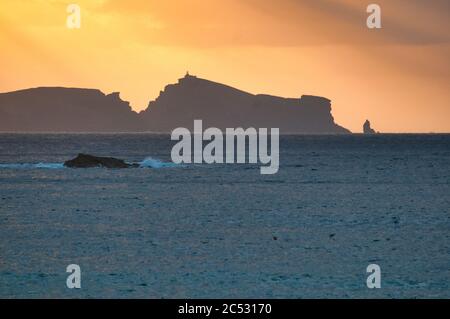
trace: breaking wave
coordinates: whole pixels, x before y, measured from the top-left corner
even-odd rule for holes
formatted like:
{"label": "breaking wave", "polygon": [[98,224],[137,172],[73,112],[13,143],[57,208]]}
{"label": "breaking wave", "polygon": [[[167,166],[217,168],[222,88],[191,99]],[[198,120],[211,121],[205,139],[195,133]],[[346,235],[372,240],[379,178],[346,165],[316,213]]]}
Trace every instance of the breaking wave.
{"label": "breaking wave", "polygon": [[61,169],[65,168],[63,163],[9,163],[7,164],[0,164],[0,168],[7,169]]}
{"label": "breaking wave", "polygon": [[177,167],[181,165],[170,162],[164,162],[157,159],[155,159],[151,157],[148,157],[139,163],[140,167],[147,168],[160,168]]}
{"label": "breaking wave", "polygon": [[[44,163],[0,163],[0,169],[65,169],[64,163]],[[146,157],[143,161],[136,163],[142,168],[151,168],[155,169],[162,168],[178,167],[181,165],[170,162],[164,162],[160,160],[151,157]]]}

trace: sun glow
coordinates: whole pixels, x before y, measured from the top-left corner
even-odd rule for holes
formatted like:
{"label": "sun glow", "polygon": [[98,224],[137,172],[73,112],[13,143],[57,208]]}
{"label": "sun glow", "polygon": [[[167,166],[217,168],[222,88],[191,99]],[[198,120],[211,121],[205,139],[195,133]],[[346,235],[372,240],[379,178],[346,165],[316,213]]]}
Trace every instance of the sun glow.
{"label": "sun glow", "polygon": [[406,132],[450,132],[450,99],[447,87],[450,73],[448,32],[449,28],[448,13],[431,6],[420,8],[424,19],[407,19],[416,13],[417,7],[399,7],[399,2],[379,1],[383,11],[383,29],[375,31],[365,27],[367,13],[364,6],[353,1],[271,1],[239,0],[118,1],[114,0],[76,1],[81,9],[81,29],[70,29],[66,27],[68,1],[25,1],[3,0],[0,5],[0,92],[39,86],[64,86],[98,88],[105,92],[120,91],[122,99],[129,100],[136,111],[145,109],[165,85],[176,81],[188,69],[198,76],[227,84],[254,93],[262,93],[299,98],[303,93],[324,96],[333,101],[333,115],[338,123],[354,131],[361,131],[363,122],[369,117],[379,131]]}

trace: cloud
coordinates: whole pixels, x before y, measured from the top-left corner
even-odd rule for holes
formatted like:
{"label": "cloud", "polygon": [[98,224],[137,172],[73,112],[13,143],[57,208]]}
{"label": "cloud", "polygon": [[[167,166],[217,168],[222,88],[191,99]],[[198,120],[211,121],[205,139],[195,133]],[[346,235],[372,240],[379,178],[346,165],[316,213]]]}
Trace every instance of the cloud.
{"label": "cloud", "polygon": [[101,7],[101,11],[125,19],[135,18],[135,31],[143,41],[159,45],[205,47],[258,45],[263,46],[298,46],[343,44],[348,45],[378,45],[389,44],[422,45],[441,43],[450,43],[449,22],[450,0],[381,0],[375,1],[381,6],[383,26],[382,30],[369,30],[366,26],[366,2],[347,0],[218,0],[203,1],[199,0],[131,1],[109,0]]}

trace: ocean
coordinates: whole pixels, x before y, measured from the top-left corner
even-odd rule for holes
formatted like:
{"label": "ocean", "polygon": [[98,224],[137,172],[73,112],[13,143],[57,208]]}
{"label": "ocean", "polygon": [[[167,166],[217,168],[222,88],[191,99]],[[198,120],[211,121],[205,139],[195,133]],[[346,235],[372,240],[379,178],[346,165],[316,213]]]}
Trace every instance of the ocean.
{"label": "ocean", "polygon": [[[168,135],[136,134],[0,134],[0,298],[450,298],[450,135],[441,134],[314,135],[280,136],[280,169],[276,175],[260,175],[259,164],[196,164],[176,165],[171,162],[170,151],[174,143]],[[100,168],[82,169],[64,168],[62,164],[79,153],[110,156],[141,163],[141,167],[117,170]],[[81,289],[68,289],[66,268],[71,263],[81,267]],[[381,288],[369,289],[366,283],[369,264],[379,264],[381,272]]]}

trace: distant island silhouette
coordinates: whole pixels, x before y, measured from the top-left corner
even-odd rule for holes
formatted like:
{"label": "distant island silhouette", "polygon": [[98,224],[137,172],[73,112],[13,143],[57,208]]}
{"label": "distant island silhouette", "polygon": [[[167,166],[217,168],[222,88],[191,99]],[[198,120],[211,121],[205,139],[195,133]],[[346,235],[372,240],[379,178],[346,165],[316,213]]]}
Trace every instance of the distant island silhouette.
{"label": "distant island silhouette", "polygon": [[304,95],[299,98],[285,98],[261,94],[255,95],[221,84],[187,74],[177,82],[179,83],[167,85],[157,98],[149,104],[147,109],[139,113],[133,111],[128,102],[121,100],[118,92],[107,95],[96,89],[67,88],[59,87],[39,87],[0,94],[0,131],[47,132],[142,132],[146,131],[168,133],[178,126],[192,129],[194,119],[202,119],[205,127],[217,127],[223,129],[230,127],[279,127],[281,133],[351,133],[350,131],[336,124],[331,113],[331,101],[323,97]]}

